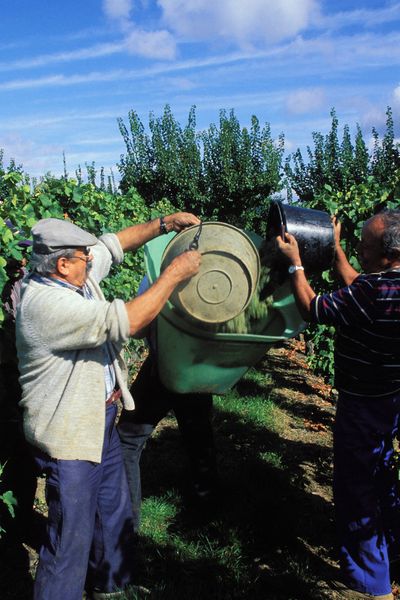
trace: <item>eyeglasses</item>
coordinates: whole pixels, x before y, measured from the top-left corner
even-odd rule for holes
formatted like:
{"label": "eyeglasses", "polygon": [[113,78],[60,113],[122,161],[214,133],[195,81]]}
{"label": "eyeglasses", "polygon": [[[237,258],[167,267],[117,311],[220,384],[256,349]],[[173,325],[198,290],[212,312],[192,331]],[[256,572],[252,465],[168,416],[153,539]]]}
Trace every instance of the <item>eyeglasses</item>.
{"label": "eyeglasses", "polygon": [[85,256],[84,257],[80,256],[73,256],[69,258],[69,260],[76,259],[78,259],[84,261],[86,263],[91,262],[90,260],[90,256],[85,254]]}

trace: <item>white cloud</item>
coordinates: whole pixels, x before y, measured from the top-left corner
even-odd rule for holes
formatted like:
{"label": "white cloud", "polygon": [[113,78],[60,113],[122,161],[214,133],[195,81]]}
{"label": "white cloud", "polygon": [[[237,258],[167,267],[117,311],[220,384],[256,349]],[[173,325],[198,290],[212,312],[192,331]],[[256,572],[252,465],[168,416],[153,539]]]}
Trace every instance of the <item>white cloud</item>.
{"label": "white cloud", "polygon": [[0,72],[20,70],[42,67],[54,64],[66,63],[99,58],[125,52],[135,55],[139,55],[159,59],[171,59],[175,57],[176,51],[176,45],[173,37],[168,31],[161,31],[147,32],[130,28],[132,30],[126,36],[124,40],[120,42],[100,44],[71,51],[60,52],[51,54],[45,54],[30,58],[4,62],[0,62]]}
{"label": "white cloud", "polygon": [[197,89],[199,85],[198,82],[194,81],[194,78],[184,77],[166,77],[162,79],[160,77],[160,84],[161,88],[178,91],[185,92],[191,91]]}
{"label": "white cloud", "polygon": [[138,29],[134,29],[126,38],[125,42],[125,46],[130,54],[137,54],[149,58],[168,60],[175,58],[176,52],[176,44],[172,35],[167,30],[162,30],[149,32]]}
{"label": "white cloud", "polygon": [[[386,117],[385,110],[380,107],[371,105],[362,115],[360,121],[361,126],[364,131],[370,132],[373,128],[380,133],[384,132],[385,128],[386,121]],[[369,143],[372,144],[372,142]]]}
{"label": "white cloud", "polygon": [[400,85],[399,85],[394,89],[393,94],[393,101],[397,108],[400,108]]}
{"label": "white cloud", "polygon": [[292,114],[303,114],[312,112],[321,107],[326,102],[325,93],[321,88],[310,88],[306,89],[302,89],[291,92],[286,101],[286,109]]}
{"label": "white cloud", "polygon": [[133,6],[132,0],[103,0],[103,9],[106,16],[110,19],[116,21],[119,28],[124,37],[124,41],[123,48],[131,54],[153,59],[170,60],[176,57],[176,43],[172,34],[168,31],[164,29],[145,30],[137,26],[135,22],[130,16]]}
{"label": "white cloud", "polygon": [[116,144],[121,145],[121,136],[116,137],[102,137],[104,138],[95,137],[82,139],[78,139],[74,141],[74,146],[83,146],[90,145],[94,146],[105,145],[111,145]]}
{"label": "white cloud", "polygon": [[262,41],[269,43],[294,36],[307,27],[313,14],[318,10],[317,0],[276,0],[270,3],[263,0],[247,0],[243,3],[236,0],[220,0],[212,2],[208,0],[157,0],[158,5],[163,9],[163,16],[167,25],[182,38],[193,40],[215,40],[216,36],[240,45],[242,47],[251,46],[256,42]]}
{"label": "white cloud", "polygon": [[62,155],[63,149],[61,145],[53,144],[44,144],[38,143],[32,139],[24,137],[17,133],[11,133],[6,136],[0,138],[0,148],[4,148],[4,161],[6,165],[13,158],[17,164],[23,163],[24,169],[31,174],[35,175],[39,174],[43,174],[51,169],[55,162],[55,157],[58,157],[58,162],[61,170],[62,168]]}
{"label": "white cloud", "polygon": [[350,26],[358,26],[369,27],[396,21],[400,18],[400,3],[398,2],[389,6],[372,9],[363,8],[361,9],[344,11],[329,15],[324,16],[319,14],[315,16],[315,24],[320,27],[326,29],[337,29]]}
{"label": "white cloud", "polygon": [[46,76],[37,78],[20,79],[8,81],[9,82],[0,83],[0,90],[7,90],[9,91],[21,89],[29,89],[47,87],[58,87],[98,82],[102,82],[119,80],[125,78],[122,71],[118,70],[119,71],[112,71],[107,73],[95,72],[79,75],[66,76],[62,74]]}
{"label": "white cloud", "polygon": [[[300,38],[288,43],[272,48],[256,51],[241,51],[218,55],[209,55],[187,60],[157,63],[146,68],[99,71],[66,75],[60,73],[36,78],[30,77],[0,82],[0,90],[11,90],[78,85],[99,82],[145,79],[168,73],[178,73],[193,70],[203,70],[203,78],[207,69],[211,69],[211,77],[216,68],[223,66],[227,68],[235,64],[242,64],[244,69],[269,69],[271,74],[284,73],[288,78],[293,73],[297,78],[301,75],[317,77],[323,72],[337,75],[357,69],[392,65],[392,68],[400,64],[400,55],[392,50],[400,45],[400,33],[393,32],[382,37],[373,35],[353,36],[350,40],[344,37],[333,39],[324,37],[308,40]],[[174,45],[170,38],[154,32],[153,37],[137,30],[129,39],[129,52],[139,51],[148,55],[153,52],[161,59],[173,57]]]}
{"label": "white cloud", "polygon": [[[107,175],[110,169],[114,169],[116,178],[118,179],[118,172],[116,168],[117,157],[115,148],[109,148],[110,139],[93,139],[94,146],[89,157],[87,151],[77,151],[72,148],[76,143],[72,146],[68,144],[48,144],[38,142],[30,137],[23,136],[15,132],[11,132],[5,136],[0,136],[0,148],[4,148],[4,157],[3,161],[6,166],[12,158],[18,164],[22,164],[25,171],[35,177],[40,177],[49,172],[60,176],[63,172],[63,155],[65,151],[67,166],[70,176],[74,176],[73,170],[77,168],[78,164],[82,165],[83,174],[85,177],[85,163],[94,161],[97,166],[103,166]],[[94,150],[100,144],[104,144],[107,148]]]}
{"label": "white cloud", "polygon": [[46,66],[51,64],[91,59],[115,54],[123,51],[126,47],[125,43],[114,43],[100,44],[89,47],[67,52],[61,52],[57,53],[40,55],[31,58],[5,62],[0,63],[0,71],[11,71]]}
{"label": "white cloud", "polygon": [[129,18],[132,7],[132,0],[103,0],[103,8],[104,12],[108,18],[119,20],[121,19],[123,20]]}

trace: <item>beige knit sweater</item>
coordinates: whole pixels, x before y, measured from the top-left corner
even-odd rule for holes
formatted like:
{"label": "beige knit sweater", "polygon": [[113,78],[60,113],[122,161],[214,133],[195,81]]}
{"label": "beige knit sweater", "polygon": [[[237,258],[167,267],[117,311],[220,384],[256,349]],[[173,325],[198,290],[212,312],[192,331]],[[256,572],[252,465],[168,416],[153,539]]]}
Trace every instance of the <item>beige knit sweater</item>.
{"label": "beige knit sweater", "polygon": [[17,311],[16,332],[22,395],[21,405],[24,412],[24,430],[28,442],[38,447],[53,458],[71,460],[77,459],[100,462],[101,458],[105,420],[105,387],[102,345],[107,341],[111,343],[116,357],[114,364],[117,381],[122,391],[124,407],[129,410],[134,409],[134,402],[127,386],[127,370],[121,352],[123,344],[129,337],[129,322],[124,302],[118,299],[107,303],[98,283],[107,275],[112,263],[119,264],[123,258],[123,251],[115,234],[105,234],[92,249],[94,260],[88,283],[95,299],[88,300],[69,288],[47,286],[27,278],[23,282],[21,293],[21,302]]}

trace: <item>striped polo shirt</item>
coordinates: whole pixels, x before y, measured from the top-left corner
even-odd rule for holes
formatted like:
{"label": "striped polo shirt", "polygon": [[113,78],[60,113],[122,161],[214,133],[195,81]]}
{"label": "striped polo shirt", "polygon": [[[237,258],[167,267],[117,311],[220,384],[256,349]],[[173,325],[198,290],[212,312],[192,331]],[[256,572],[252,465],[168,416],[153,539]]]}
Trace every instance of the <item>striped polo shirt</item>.
{"label": "striped polo shirt", "polygon": [[359,275],[351,285],[340,289],[332,293],[314,297],[311,306],[311,321],[321,324],[334,325],[336,329],[335,356],[335,387],[339,390],[355,396],[374,397],[392,395],[400,390],[400,272],[394,270],[389,272]]}

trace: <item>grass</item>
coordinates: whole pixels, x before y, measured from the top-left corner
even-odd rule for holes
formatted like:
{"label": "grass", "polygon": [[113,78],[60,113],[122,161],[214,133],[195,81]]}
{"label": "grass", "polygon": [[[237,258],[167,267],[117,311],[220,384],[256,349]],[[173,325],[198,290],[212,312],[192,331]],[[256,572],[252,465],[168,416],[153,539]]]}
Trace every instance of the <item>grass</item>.
{"label": "grass", "polygon": [[[315,600],[332,597],[324,594],[320,582],[326,575],[326,566],[332,558],[332,507],[330,502],[309,490],[304,471],[304,465],[314,461],[319,484],[329,486],[330,448],[318,445],[314,439],[302,434],[301,423],[308,414],[309,400],[299,405],[296,394],[292,398],[282,371],[271,369],[272,359],[268,358],[245,376],[229,394],[214,397],[214,427],[218,458],[220,493],[216,502],[202,507],[192,501],[189,491],[188,468],[174,417],[164,419],[149,442],[142,456],[142,482],[143,492],[142,523],[134,559],[138,583],[151,589],[151,600]],[[31,596],[16,585],[1,600],[30,600]],[[133,591],[125,593],[125,600],[136,600],[138,596]],[[287,373],[294,374],[294,369],[287,365]],[[304,380],[300,378],[299,382],[304,388]]]}
{"label": "grass", "polygon": [[[279,407],[272,394],[273,381],[264,368],[251,370],[235,389],[225,396],[214,396],[214,427],[219,458],[220,497],[217,503],[202,509],[190,501],[185,458],[173,416],[166,419],[150,441],[142,457],[143,491],[143,522],[138,542],[137,569],[139,581],[152,590],[151,598],[157,600],[235,600],[251,598],[255,600],[301,600],[325,598],[319,584],[320,559],[309,550],[309,520],[306,524],[301,517],[308,519],[317,513],[313,526],[319,527],[318,520],[325,522],[318,533],[322,535],[332,526],[325,507],[318,506],[321,500],[309,494],[303,489],[296,463],[298,450],[295,444],[291,447],[281,436],[288,424],[288,414]],[[301,540],[306,537],[306,546]]]}

